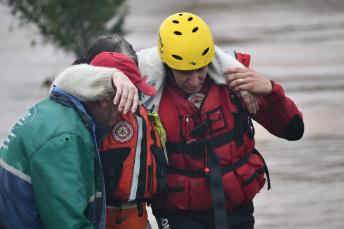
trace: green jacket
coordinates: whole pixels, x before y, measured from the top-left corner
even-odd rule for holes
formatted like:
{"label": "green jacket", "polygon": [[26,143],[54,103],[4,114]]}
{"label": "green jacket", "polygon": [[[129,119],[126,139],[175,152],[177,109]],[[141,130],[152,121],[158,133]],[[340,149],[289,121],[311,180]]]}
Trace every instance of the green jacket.
{"label": "green jacket", "polygon": [[94,143],[91,118],[87,115],[79,102],[54,88],[50,98],[39,103],[30,109],[16,124],[0,149],[0,228],[69,228],[73,229],[80,228],[102,228],[105,221],[105,204],[102,196],[103,188],[103,181],[98,151]]}

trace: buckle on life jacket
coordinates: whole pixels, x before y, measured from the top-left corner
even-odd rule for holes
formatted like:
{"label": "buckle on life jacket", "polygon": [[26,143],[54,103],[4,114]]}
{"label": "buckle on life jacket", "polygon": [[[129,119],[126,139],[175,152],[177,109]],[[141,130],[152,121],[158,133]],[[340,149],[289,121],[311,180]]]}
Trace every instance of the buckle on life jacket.
{"label": "buckle on life jacket", "polygon": [[248,137],[251,139],[253,139],[255,134],[255,131],[252,120],[250,116],[247,117],[247,122],[249,130]]}
{"label": "buckle on life jacket", "polygon": [[197,140],[188,141],[186,142],[187,146],[187,153],[190,158],[197,158],[204,157],[206,154],[206,148],[211,149],[211,143],[210,139],[202,139],[204,140],[195,141]]}
{"label": "buckle on life jacket", "polygon": [[212,123],[210,119],[208,119],[208,120],[202,123],[196,127],[192,130],[193,136],[200,136],[202,134],[212,126]]}

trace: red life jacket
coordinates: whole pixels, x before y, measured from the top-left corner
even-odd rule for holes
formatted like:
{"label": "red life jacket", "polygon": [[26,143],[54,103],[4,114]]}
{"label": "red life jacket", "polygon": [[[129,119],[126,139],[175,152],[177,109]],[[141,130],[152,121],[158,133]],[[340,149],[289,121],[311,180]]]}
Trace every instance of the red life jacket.
{"label": "red life jacket", "polygon": [[262,157],[254,148],[253,132],[250,120],[237,97],[227,86],[218,86],[213,83],[199,110],[193,104],[183,98],[170,87],[165,87],[159,110],[160,117],[168,137],[167,148],[169,156],[169,165],[166,183],[167,195],[163,195],[153,203],[154,207],[170,211],[179,210],[203,211],[213,208],[211,185],[209,178],[205,171],[207,159],[212,150],[219,157],[225,201],[225,207],[229,212],[242,204],[250,202],[265,184],[264,172],[266,167]]}
{"label": "red life jacket", "polygon": [[167,164],[164,152],[161,148],[159,137],[155,129],[149,119],[147,111],[145,107],[140,105],[135,113],[122,114],[118,116],[116,122],[111,129],[102,142],[99,147],[100,156],[103,170],[107,200],[107,205],[114,206],[119,206],[124,202],[131,201],[144,202],[148,199],[156,196],[165,188],[166,172],[166,166]]}

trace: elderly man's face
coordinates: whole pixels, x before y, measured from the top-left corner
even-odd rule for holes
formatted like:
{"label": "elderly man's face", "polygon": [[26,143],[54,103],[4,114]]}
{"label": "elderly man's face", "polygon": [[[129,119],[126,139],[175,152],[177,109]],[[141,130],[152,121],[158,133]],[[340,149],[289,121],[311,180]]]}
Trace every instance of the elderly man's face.
{"label": "elderly man's face", "polygon": [[118,111],[118,105],[114,105],[113,102],[113,98],[106,101],[106,107],[103,107],[104,109],[101,116],[98,121],[103,126],[111,126],[114,124],[115,124],[117,117],[120,113],[120,111]]}
{"label": "elderly man's face", "polygon": [[94,102],[90,102],[86,103],[101,126],[104,127],[113,125],[116,122],[117,116],[122,112],[118,111],[118,105],[114,105],[113,102],[113,96],[111,99]]}

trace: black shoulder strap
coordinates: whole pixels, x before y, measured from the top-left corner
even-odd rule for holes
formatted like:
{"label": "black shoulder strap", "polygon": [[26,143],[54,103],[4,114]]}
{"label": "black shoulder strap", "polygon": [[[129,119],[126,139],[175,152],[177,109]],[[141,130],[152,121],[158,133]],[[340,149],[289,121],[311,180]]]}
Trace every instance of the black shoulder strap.
{"label": "black shoulder strap", "polygon": [[230,99],[232,104],[236,106],[237,110],[237,112],[234,112],[234,136],[236,144],[236,147],[239,148],[244,145],[244,140],[243,138],[245,131],[244,125],[242,121],[243,108],[238,98],[234,92],[230,94]]}
{"label": "black shoulder strap", "polygon": [[142,137],[140,144],[141,144],[140,161],[140,165],[138,183],[136,197],[136,199],[143,199],[145,192],[146,184],[146,180],[147,150],[147,137],[148,139],[147,130],[147,126],[145,121],[144,118],[140,112],[140,108],[139,105],[135,113],[139,128],[140,128],[141,125]]}
{"label": "black shoulder strap", "polygon": [[228,227],[227,214],[225,201],[223,184],[221,171],[220,160],[219,156],[212,150],[210,150],[210,152],[207,156],[208,163],[209,169],[209,179],[211,188],[211,192],[213,201],[213,207],[214,211],[215,223],[217,229],[228,229]]}

